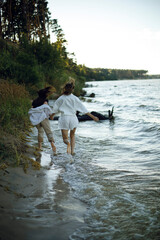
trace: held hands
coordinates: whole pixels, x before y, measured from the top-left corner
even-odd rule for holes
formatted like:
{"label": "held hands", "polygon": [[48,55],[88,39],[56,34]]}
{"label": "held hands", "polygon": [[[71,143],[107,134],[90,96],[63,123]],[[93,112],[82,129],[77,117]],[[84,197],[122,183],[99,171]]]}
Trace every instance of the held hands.
{"label": "held hands", "polygon": [[51,120],[55,119],[54,118],[55,113],[54,113],[50,115],[49,119]]}

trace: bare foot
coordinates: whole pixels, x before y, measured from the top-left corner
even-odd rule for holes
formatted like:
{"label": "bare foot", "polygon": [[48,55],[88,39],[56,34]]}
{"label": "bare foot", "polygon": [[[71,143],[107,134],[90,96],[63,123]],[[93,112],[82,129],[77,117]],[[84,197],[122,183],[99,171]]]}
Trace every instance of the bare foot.
{"label": "bare foot", "polygon": [[70,154],[71,154],[71,150],[70,143],[68,141],[67,148],[67,153]]}
{"label": "bare foot", "polygon": [[71,153],[72,156],[76,156],[75,155],[74,151],[73,153]]}

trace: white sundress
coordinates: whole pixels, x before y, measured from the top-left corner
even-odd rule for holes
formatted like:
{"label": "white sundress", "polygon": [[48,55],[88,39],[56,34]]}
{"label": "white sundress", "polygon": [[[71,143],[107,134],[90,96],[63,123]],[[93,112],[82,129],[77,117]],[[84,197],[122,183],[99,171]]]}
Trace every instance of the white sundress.
{"label": "white sundress", "polygon": [[58,98],[55,102],[53,108],[53,112],[56,113],[60,112],[61,114],[61,116],[59,118],[58,125],[59,129],[72,130],[78,126],[78,119],[76,115],[77,110],[78,111],[85,114],[85,113],[89,112],[88,111],[84,105],[83,105],[79,99],[79,98],[72,94],[68,95],[63,95]]}

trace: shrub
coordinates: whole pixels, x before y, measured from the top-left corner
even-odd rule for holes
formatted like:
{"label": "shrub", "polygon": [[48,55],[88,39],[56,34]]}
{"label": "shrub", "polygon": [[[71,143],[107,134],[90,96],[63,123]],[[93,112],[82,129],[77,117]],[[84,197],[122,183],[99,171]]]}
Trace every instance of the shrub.
{"label": "shrub", "polygon": [[28,93],[23,86],[15,84],[10,84],[10,83],[6,81],[2,81],[1,83],[0,81],[0,100],[1,104],[0,113],[0,121],[1,127],[6,130],[5,131],[16,134],[16,132],[23,131],[23,128],[27,125],[28,117],[28,110],[30,106],[29,94]]}
{"label": "shrub", "polygon": [[25,52],[20,51],[16,59],[17,63],[16,64],[16,72],[15,76],[18,82],[18,83],[22,84],[21,83],[28,85],[28,84],[37,85],[41,82],[44,82],[42,78],[43,74],[41,75],[40,71],[39,71],[40,69],[34,56],[35,55],[29,54]]}
{"label": "shrub", "polygon": [[10,83],[1,79],[0,84],[0,101],[1,105],[0,112],[0,126],[1,124],[0,132],[0,163],[7,162],[18,165],[24,162],[26,165],[26,161],[24,161],[25,154],[27,146],[26,145],[26,135],[30,128],[30,124],[28,116],[28,109],[30,108],[31,104],[29,99],[29,95],[24,86]]}
{"label": "shrub", "polygon": [[2,52],[0,58],[0,77],[3,78],[7,79],[11,78],[10,79],[14,78],[15,74],[15,63],[10,53],[8,52]]}

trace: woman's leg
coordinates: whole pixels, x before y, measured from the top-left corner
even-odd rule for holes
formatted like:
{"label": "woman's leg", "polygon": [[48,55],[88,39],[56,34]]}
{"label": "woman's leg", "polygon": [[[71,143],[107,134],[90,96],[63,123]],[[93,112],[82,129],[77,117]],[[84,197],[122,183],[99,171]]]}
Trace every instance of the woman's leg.
{"label": "woman's leg", "polygon": [[67,153],[70,154],[71,154],[71,150],[70,143],[68,139],[68,130],[66,130],[62,129],[61,131],[62,133],[63,141],[67,146]]}
{"label": "woman's leg", "polygon": [[50,143],[53,151],[55,155],[57,155],[56,152],[56,146],[55,146],[53,141],[50,142]]}
{"label": "woman's leg", "polygon": [[52,149],[55,155],[56,153],[56,147],[54,143],[54,140],[50,125],[50,123],[48,119],[46,119],[42,121],[41,124],[47,136],[49,142],[50,142]]}
{"label": "woman's leg", "polygon": [[39,125],[36,125],[36,127],[38,131],[38,147],[41,151],[42,149],[42,145],[44,132],[43,127],[42,128],[41,124],[37,124]]}
{"label": "woman's leg", "polygon": [[74,155],[75,153],[74,154],[75,142],[75,134],[76,128],[74,128],[74,129],[70,131],[70,136],[71,150],[71,154]]}

